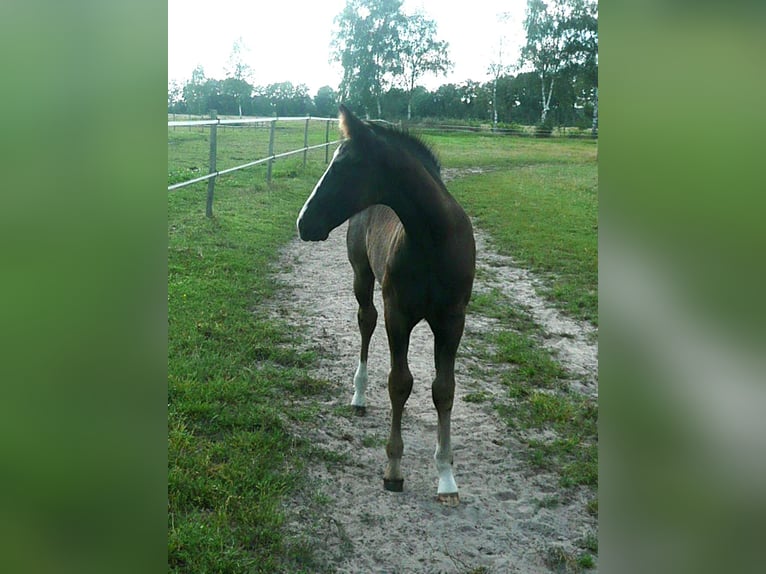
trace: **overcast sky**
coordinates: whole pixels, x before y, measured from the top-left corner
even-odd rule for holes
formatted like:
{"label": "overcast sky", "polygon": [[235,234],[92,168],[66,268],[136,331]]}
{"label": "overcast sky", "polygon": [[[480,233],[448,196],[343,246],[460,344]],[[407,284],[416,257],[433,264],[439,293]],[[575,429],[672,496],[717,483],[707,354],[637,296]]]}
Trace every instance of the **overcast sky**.
{"label": "overcast sky", "polygon": [[[342,11],[347,0],[217,0],[213,2],[197,0],[168,0],[168,79],[186,83],[196,65],[201,65],[207,77],[222,79],[234,42],[241,37],[246,50],[242,57],[253,70],[252,83],[259,85],[288,81],[294,84],[305,83],[313,96],[319,87],[328,85],[337,90],[342,74],[340,65],[328,63],[334,17]],[[469,79],[482,82],[488,80],[487,67],[497,53],[501,37],[505,35],[503,63],[516,63],[524,37],[522,27],[526,0],[472,0],[465,2],[437,0],[404,0],[404,11],[410,13],[419,7],[438,24],[438,38],[449,42],[451,58],[456,66],[448,77],[426,77],[420,82],[431,90],[447,82],[458,83]],[[496,15],[502,12],[510,13],[510,20],[501,26]]]}

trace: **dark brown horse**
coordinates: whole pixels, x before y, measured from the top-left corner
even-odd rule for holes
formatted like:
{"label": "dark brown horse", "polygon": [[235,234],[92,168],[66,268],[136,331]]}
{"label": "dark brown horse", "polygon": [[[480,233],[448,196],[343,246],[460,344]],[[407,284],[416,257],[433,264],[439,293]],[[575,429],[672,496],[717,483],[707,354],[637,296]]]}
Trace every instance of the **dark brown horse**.
{"label": "dark brown horse", "polygon": [[441,179],[439,162],[424,143],[402,131],[362,122],[345,107],[340,106],[341,129],[345,139],[336,151],[332,161],[302,208],[297,223],[301,239],[309,241],[325,240],[332,230],[350,218],[347,236],[348,256],[354,272],[354,292],[359,305],[358,322],[361,334],[361,352],[354,380],[355,388],[352,404],[359,414],[364,414],[368,348],[378,315],[372,301],[375,278],[381,284],[391,363],[388,386],[392,410],[390,437],[386,448],[388,463],[384,477],[384,489],[402,491],[403,479],[400,466],[403,449],[401,422],[403,409],[412,389],[413,380],[407,361],[410,332],[424,318],[434,334],[436,376],[432,386],[432,396],[438,415],[438,437],[435,459],[438,475],[437,499],[451,505],[459,504],[458,489],[452,473],[452,453],[450,439],[450,420],[455,388],[454,366],[457,349],[463,333],[466,308],[471,294],[475,265],[475,246],[471,222],[462,208],[448,192]]}

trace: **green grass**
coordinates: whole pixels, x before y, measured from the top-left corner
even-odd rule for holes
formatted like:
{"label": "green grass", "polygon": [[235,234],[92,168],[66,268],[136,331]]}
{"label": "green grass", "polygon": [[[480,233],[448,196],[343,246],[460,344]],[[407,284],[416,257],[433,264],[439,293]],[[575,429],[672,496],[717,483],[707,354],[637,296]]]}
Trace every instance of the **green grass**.
{"label": "green grass", "polygon": [[[579,395],[569,390],[566,385],[566,374],[545,349],[536,346],[535,340],[531,335],[502,330],[495,336],[500,339],[510,339],[517,341],[512,345],[513,353],[499,352],[495,357],[495,362],[512,364],[514,368],[503,375],[503,382],[508,387],[507,401],[495,405],[500,415],[510,427],[523,431],[522,436],[528,446],[527,459],[533,467],[555,472],[559,475],[559,482],[564,488],[584,485],[596,487],[598,478],[597,428],[598,410],[594,400]],[[538,433],[529,431],[548,431],[542,439]]]}
{"label": "green grass", "polygon": [[567,162],[512,166],[498,171],[460,178],[450,183],[449,189],[493,239],[493,246],[501,253],[512,256],[522,265],[538,273],[548,281],[545,296],[572,316],[598,324],[598,233],[597,172],[595,164],[585,152],[590,152],[583,142],[570,143],[568,151],[578,143],[583,147],[584,156],[580,163],[573,163],[569,152]]}
{"label": "green grass", "polygon": [[221,178],[217,189],[214,219],[204,218],[205,184],[198,184],[169,193],[168,286],[169,407],[168,548],[170,572],[299,572],[310,560],[310,552],[297,541],[285,540],[281,528],[284,518],[280,503],[282,498],[300,485],[302,461],[311,450],[288,433],[286,421],[302,419],[307,414],[292,405],[292,398],[324,392],[325,383],[308,378],[306,371],[314,357],[298,352],[287,327],[269,318],[262,304],[277,294],[278,286],[267,271],[274,262],[279,247],[294,234],[294,216],[324,166],[313,162],[305,176],[287,177],[296,168],[282,162],[270,190],[258,170]]}
{"label": "green grass", "polygon": [[554,382],[565,377],[565,372],[561,367],[551,356],[550,352],[541,347],[538,341],[527,332],[518,332],[514,330],[500,330],[490,336],[494,340],[497,350],[493,357],[495,362],[514,364],[517,368],[506,375],[506,384],[521,382],[527,385],[535,385],[541,387],[552,387]]}
{"label": "green grass", "polygon": [[[546,140],[539,140],[509,136],[469,134],[459,133],[442,134],[424,133],[423,139],[434,146],[437,154],[445,167],[454,168],[474,167],[517,168],[522,166],[545,165],[574,165],[589,163],[595,164],[597,149],[597,142],[590,140],[570,140],[566,139]],[[452,189],[451,183],[448,187]]]}

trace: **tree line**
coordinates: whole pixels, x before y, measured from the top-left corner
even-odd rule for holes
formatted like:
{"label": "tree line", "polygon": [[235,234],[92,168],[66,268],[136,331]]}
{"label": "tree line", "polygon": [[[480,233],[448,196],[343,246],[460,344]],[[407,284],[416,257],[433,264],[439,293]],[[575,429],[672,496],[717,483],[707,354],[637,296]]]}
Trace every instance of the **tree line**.
{"label": "tree line", "polygon": [[[391,120],[408,119],[433,119],[490,122],[494,124],[532,124],[596,127],[598,103],[598,63],[597,7],[594,0],[528,0],[524,27],[527,37],[518,62],[503,62],[503,38],[499,38],[497,55],[486,64],[491,80],[484,82],[467,81],[440,85],[438,89],[428,90],[417,83],[426,75],[442,76],[452,68],[448,44],[438,39],[437,24],[421,12],[407,14],[402,11],[402,0],[348,0],[344,10],[336,16],[330,58],[343,66],[344,74],[339,87],[323,86],[312,96],[306,85],[287,82],[259,86],[251,83],[252,71],[243,59],[241,41],[236,42],[223,80],[206,77],[203,68],[197,67],[184,85],[170,84],[168,91],[168,111],[174,113],[206,114],[213,108],[223,115],[274,116],[335,116],[339,102],[345,102],[364,115]],[[499,22],[507,21],[508,14],[498,14]]]}

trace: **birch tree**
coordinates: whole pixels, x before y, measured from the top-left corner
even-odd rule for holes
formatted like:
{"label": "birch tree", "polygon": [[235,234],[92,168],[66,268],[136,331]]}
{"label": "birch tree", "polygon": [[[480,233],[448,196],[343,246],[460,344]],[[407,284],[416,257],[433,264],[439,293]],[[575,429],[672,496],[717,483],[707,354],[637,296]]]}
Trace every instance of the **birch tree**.
{"label": "birch tree", "polygon": [[207,103],[209,94],[207,88],[209,80],[206,77],[203,67],[199,65],[194,69],[190,80],[183,86],[183,99],[187,104],[187,108],[190,113],[201,114],[207,111]]}
{"label": "birch tree", "polygon": [[399,48],[401,69],[400,82],[407,95],[407,119],[411,120],[412,102],[413,94],[418,81],[425,75],[429,73],[438,74],[445,74],[454,66],[448,55],[449,46],[447,42],[441,41],[436,39],[437,29],[436,22],[428,18],[423,14],[417,12],[406,17],[399,35]]}
{"label": "birch tree", "polygon": [[379,118],[381,114],[381,96],[389,88],[395,77],[401,73],[402,67],[399,59],[400,33],[406,19],[401,10],[403,0],[348,0],[344,9],[335,19],[335,29],[331,46],[331,60],[340,62],[344,71],[340,87],[341,97],[344,102],[357,97],[369,115],[371,107],[375,106]]}
{"label": "birch tree", "polygon": [[521,64],[531,63],[541,82],[542,106],[541,123],[545,123],[550,107],[555,82],[565,68],[583,66],[596,61],[597,49],[597,10],[595,2],[590,0],[528,0],[524,28],[527,35],[526,42],[521,52]]}
{"label": "birch tree", "polygon": [[[510,72],[513,67],[507,63],[506,45],[507,43],[507,38],[505,34],[501,34],[495,51],[495,55],[488,66],[488,72],[492,78],[492,102],[493,128],[497,129],[498,119],[498,100],[497,89],[500,78]],[[498,22],[503,25],[509,22],[511,16],[509,12],[504,12],[497,15]]]}
{"label": "birch tree", "polygon": [[565,39],[562,33],[564,16],[563,3],[554,0],[548,4],[543,0],[528,0],[524,26],[527,36],[526,44],[522,48],[521,55],[522,63],[528,63],[533,66],[540,79],[542,91],[542,108],[541,123],[545,123],[550,106],[551,98],[556,77],[564,65]]}
{"label": "birch tree", "polygon": [[234,42],[225,70],[227,78],[224,82],[224,91],[235,99],[237,103],[240,119],[242,116],[242,105],[252,97],[253,88],[250,82],[252,75],[252,69],[245,61],[245,53],[249,51],[246,47],[241,37]]}

